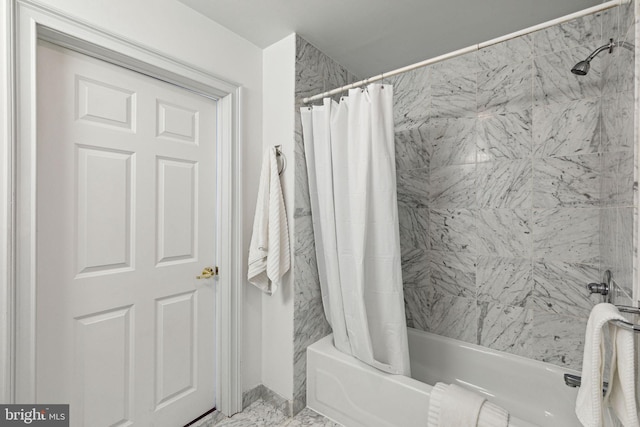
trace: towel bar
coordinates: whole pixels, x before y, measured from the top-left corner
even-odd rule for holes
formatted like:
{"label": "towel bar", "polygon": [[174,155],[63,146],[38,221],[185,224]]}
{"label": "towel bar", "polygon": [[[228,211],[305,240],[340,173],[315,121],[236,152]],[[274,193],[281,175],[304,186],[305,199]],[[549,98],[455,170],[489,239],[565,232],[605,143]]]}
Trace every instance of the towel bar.
{"label": "towel bar", "polygon": [[[590,294],[595,294],[593,293],[601,294],[606,302],[612,303],[612,290],[616,286],[610,270],[606,270],[604,274],[603,283],[591,283],[587,284],[587,288]],[[623,329],[636,333],[640,332],[640,325],[621,320],[610,320],[611,323]],[[640,308],[620,305],[615,305],[620,312],[640,315]]]}
{"label": "towel bar", "polygon": [[[610,322],[623,329],[629,330],[637,333],[640,332],[640,325],[635,324],[628,322],[620,320],[611,320]],[[616,305],[616,306],[620,312],[633,314],[640,315],[640,308],[632,307],[628,306]]]}

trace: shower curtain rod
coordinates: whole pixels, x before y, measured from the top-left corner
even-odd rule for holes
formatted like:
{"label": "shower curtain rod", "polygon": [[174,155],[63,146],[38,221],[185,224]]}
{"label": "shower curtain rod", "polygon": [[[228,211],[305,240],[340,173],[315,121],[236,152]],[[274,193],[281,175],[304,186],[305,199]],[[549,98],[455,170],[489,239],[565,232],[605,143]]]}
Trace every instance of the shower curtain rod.
{"label": "shower curtain rod", "polygon": [[581,17],[613,8],[629,1],[630,0],[612,0],[607,2],[552,20],[487,41],[429,59],[388,72],[384,73],[353,83],[303,99],[304,104],[330,96],[341,93],[350,89],[359,87],[397,75],[465,54],[472,52],[518,37]]}

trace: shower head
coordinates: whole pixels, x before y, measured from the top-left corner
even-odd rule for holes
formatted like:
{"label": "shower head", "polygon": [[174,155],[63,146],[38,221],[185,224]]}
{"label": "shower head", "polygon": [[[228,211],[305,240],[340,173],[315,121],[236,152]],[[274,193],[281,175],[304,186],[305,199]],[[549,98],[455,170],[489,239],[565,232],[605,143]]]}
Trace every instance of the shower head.
{"label": "shower head", "polygon": [[585,60],[578,62],[571,70],[571,72],[577,75],[583,76],[587,74],[590,68],[590,61]]}
{"label": "shower head", "polygon": [[594,51],[584,60],[577,63],[571,70],[571,72],[577,75],[583,76],[587,74],[590,68],[590,62],[600,53],[605,50],[609,50],[609,53],[612,53],[614,48],[619,44],[613,41],[615,40],[611,38],[609,43],[600,47]]}

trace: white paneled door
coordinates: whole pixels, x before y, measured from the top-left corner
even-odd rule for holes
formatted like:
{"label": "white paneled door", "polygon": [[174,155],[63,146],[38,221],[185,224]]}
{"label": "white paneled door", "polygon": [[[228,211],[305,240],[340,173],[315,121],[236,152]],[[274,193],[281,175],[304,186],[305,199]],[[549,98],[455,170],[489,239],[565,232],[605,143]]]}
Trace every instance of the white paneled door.
{"label": "white paneled door", "polygon": [[37,285],[36,398],[39,403],[70,403],[72,426],[181,426],[214,406],[214,278],[197,278],[205,267],[212,267],[215,259],[216,101],[140,74],[42,41],[37,49]]}

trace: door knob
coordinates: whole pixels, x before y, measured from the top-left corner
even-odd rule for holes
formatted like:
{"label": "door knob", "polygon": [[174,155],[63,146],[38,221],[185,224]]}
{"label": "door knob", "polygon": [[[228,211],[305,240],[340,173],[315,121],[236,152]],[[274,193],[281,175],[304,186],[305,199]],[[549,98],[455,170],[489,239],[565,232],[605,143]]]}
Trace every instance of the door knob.
{"label": "door knob", "polygon": [[216,266],[215,269],[211,267],[205,267],[202,272],[201,275],[195,277],[198,279],[208,279],[218,274],[218,269]]}

